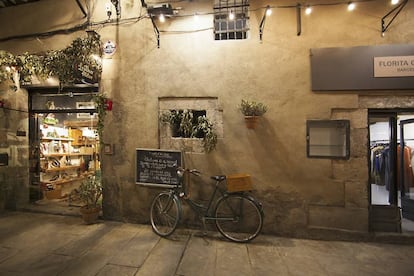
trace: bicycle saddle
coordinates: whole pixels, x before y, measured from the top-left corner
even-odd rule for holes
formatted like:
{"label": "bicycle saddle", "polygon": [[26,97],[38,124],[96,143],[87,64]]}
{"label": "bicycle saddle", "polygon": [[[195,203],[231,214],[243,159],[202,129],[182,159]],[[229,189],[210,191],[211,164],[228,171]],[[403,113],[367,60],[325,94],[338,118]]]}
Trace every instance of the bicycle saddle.
{"label": "bicycle saddle", "polygon": [[226,179],[226,175],[214,175],[216,176],[211,176],[211,180],[212,179],[216,181],[222,181]]}

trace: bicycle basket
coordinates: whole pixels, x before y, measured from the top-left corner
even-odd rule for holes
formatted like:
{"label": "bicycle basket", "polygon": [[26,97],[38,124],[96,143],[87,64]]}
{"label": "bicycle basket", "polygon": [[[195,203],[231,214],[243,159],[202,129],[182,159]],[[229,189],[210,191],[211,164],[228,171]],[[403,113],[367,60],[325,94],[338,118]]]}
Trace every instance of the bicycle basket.
{"label": "bicycle basket", "polygon": [[253,189],[250,175],[248,174],[233,174],[231,175],[227,175],[226,177],[227,191],[230,192],[249,191]]}

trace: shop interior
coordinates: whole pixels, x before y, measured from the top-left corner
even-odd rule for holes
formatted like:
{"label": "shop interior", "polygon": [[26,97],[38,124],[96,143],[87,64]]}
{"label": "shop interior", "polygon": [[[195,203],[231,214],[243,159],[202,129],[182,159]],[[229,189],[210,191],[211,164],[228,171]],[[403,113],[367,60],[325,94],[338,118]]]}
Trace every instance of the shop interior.
{"label": "shop interior", "polygon": [[43,93],[32,93],[31,98],[30,143],[31,147],[30,168],[30,208],[51,213],[67,214],[72,213],[78,214],[78,210],[81,205],[78,189],[83,180],[92,175],[100,174],[99,138],[96,130],[97,120],[93,98],[93,93],[77,93],[70,92],[57,94]]}
{"label": "shop interior", "polygon": [[371,196],[371,205],[394,205],[398,206],[401,213],[401,232],[414,232],[414,213],[411,206],[414,202],[414,112],[402,112],[393,114],[380,114],[369,117],[370,151],[370,170]]}

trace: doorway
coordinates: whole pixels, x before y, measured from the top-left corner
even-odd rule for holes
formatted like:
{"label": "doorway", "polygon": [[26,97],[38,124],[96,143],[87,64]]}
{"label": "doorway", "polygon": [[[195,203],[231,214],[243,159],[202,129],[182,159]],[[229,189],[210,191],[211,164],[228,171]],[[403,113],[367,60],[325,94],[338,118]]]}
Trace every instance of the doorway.
{"label": "doorway", "polygon": [[370,230],[376,232],[414,232],[414,221],[412,208],[414,187],[414,110],[370,110],[368,114],[369,132],[369,163],[370,173],[369,177],[370,203]]}
{"label": "doorway", "polygon": [[79,208],[82,204],[79,197],[78,189],[83,180],[92,175],[100,174],[99,137],[96,132],[97,116],[93,98],[98,91],[96,87],[83,86],[79,87],[66,88],[57,92],[53,89],[37,89],[29,90],[29,105],[30,117],[29,121],[30,165],[30,203],[29,208],[33,210],[56,214],[79,214]]}

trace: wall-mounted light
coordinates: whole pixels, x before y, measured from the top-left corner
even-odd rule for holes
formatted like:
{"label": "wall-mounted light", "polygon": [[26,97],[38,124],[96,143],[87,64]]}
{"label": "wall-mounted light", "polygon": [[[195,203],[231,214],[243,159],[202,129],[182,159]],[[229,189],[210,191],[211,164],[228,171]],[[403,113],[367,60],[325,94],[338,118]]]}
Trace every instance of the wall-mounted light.
{"label": "wall-mounted light", "polygon": [[196,13],[194,13],[194,21],[197,22],[199,21],[199,15]]}
{"label": "wall-mounted light", "polygon": [[266,18],[268,16],[271,14],[271,10],[270,6],[267,6],[262,18],[261,22],[259,26],[259,37],[261,42],[262,40],[263,32],[265,24]]}
{"label": "wall-mounted light", "polygon": [[308,15],[310,15],[312,12],[312,7],[308,5],[305,10],[305,14]]}
{"label": "wall-mounted light", "polygon": [[[381,35],[384,36],[386,31],[388,28],[399,14],[405,6],[407,4],[408,0],[404,0],[404,1],[398,3],[398,5],[396,6],[384,16],[381,19]],[[387,25],[386,23],[386,19],[391,16],[392,16],[391,20],[390,18]]]}
{"label": "wall-mounted light", "polygon": [[120,18],[121,16],[121,9],[120,0],[111,0],[111,2],[114,6],[116,11],[117,17]]}
{"label": "wall-mounted light", "polygon": [[270,6],[267,6],[266,11],[266,16],[270,16],[272,14],[272,10],[271,10]]}
{"label": "wall-mounted light", "polygon": [[348,4],[347,10],[348,8],[348,11],[353,11],[354,10],[356,5],[354,4],[356,3],[350,2]]}
{"label": "wall-mounted light", "polygon": [[161,13],[159,16],[159,20],[162,24],[163,23],[165,22],[165,18],[164,14]]}
{"label": "wall-mounted light", "polygon": [[235,16],[233,11],[231,9],[229,15],[229,20],[234,20]]}
{"label": "wall-mounted light", "polygon": [[106,3],[105,6],[105,10],[107,14],[108,20],[112,19],[111,18],[112,12],[111,7],[111,3]]}

